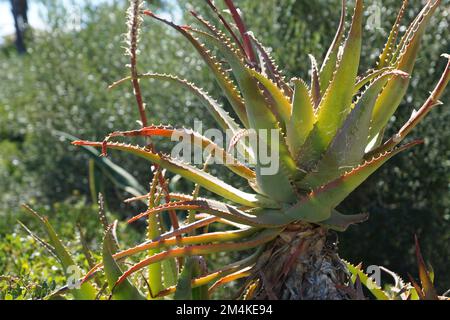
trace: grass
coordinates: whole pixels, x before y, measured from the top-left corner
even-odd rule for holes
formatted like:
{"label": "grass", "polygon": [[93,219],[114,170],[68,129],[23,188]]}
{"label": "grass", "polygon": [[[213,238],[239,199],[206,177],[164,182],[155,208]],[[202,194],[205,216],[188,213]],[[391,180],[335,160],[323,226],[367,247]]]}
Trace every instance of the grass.
{"label": "grass", "polygon": [[[43,298],[56,289],[66,284],[66,278],[57,259],[53,256],[31,236],[24,229],[19,222],[21,222],[43,239],[46,239],[45,235],[33,218],[18,208],[17,210],[2,214],[0,221],[0,300],[10,300],[39,299]],[[85,201],[72,199],[61,203],[57,203],[51,207],[36,208],[43,216],[47,216],[50,222],[77,263],[86,272],[89,267],[80,239],[80,231],[76,225],[81,225],[81,230],[95,262],[101,258],[96,254],[101,251],[102,228],[98,220],[96,206],[88,205]],[[127,227],[126,232],[118,232],[121,236],[120,240],[123,245],[130,245],[137,242],[140,238],[140,231],[119,222],[118,231]],[[109,212],[108,216],[111,221],[117,217]]]}

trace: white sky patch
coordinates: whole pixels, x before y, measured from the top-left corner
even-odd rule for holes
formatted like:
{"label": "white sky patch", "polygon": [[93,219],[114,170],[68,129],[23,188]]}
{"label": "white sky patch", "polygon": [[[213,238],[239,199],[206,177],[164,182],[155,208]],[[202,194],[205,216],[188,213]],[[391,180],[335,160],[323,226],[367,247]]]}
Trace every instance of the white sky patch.
{"label": "white sky patch", "polygon": [[[14,20],[12,15],[10,1],[0,1],[0,44],[3,44],[5,36],[14,36],[15,33]],[[28,17],[29,23],[33,29],[40,29],[42,30],[46,28],[46,24],[42,18],[42,16],[46,9],[44,5],[36,1],[30,0],[29,3]],[[159,14],[163,17],[176,22],[180,22],[182,15],[182,13],[177,3],[172,3],[168,12],[162,12]],[[70,6],[77,2],[82,3],[87,0],[62,0],[66,5]],[[92,0],[92,2],[96,4],[104,2],[111,2],[111,0]]]}
{"label": "white sky patch", "polygon": [[[7,36],[14,35],[15,32],[14,21],[11,10],[11,6],[9,1],[0,1],[0,42],[3,42],[3,37]],[[44,6],[33,1],[30,1],[29,6],[28,15],[28,19],[31,26],[36,29],[45,29],[45,24],[40,16],[41,10],[45,10]]]}

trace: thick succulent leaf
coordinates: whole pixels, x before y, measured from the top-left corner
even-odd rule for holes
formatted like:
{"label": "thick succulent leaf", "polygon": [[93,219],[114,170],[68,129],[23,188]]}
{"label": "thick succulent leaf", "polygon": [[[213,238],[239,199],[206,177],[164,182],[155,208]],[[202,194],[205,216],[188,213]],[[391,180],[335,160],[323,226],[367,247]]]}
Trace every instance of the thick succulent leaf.
{"label": "thick succulent leaf", "polygon": [[307,190],[316,188],[338,177],[344,172],[358,165],[363,159],[367,143],[371,117],[375,101],[387,82],[392,77],[408,77],[408,74],[400,71],[389,71],[376,79],[372,83],[361,96],[339,130],[325,153],[319,162],[316,170],[307,174],[302,181],[298,184],[300,188]]}
{"label": "thick succulent leaf", "polygon": [[284,124],[288,122],[292,111],[292,107],[288,97],[284,93],[273,81],[256,71],[252,69],[248,69],[251,75],[257,79],[268,91],[275,102],[276,110],[276,114],[280,115],[281,120]]}
{"label": "thick succulent leaf", "polygon": [[330,218],[320,223],[322,225],[333,230],[343,232],[347,230],[350,225],[355,224],[361,223],[367,221],[369,217],[368,213],[357,214],[353,215],[345,215],[333,209]]}
{"label": "thick succulent leaf", "polygon": [[193,300],[191,281],[194,276],[194,262],[191,258],[193,257],[188,257],[181,273],[178,279],[174,296],[174,300]]}
{"label": "thick succulent leaf", "polygon": [[185,256],[198,256],[211,254],[220,252],[241,251],[251,249],[265,244],[271,241],[281,233],[282,229],[266,229],[249,239],[245,241],[232,243],[216,244],[203,245],[184,247],[176,248],[167,250],[153,256],[145,259],[129,268],[118,280],[116,284],[117,285],[134,273],[149,265],[169,258]]}
{"label": "thick succulent leaf", "polygon": [[[236,53],[236,51],[226,39],[216,38],[207,33],[198,30],[190,29],[194,32],[207,43],[219,49],[229,63],[238,82],[245,100],[250,127],[257,130],[263,129],[268,130],[276,130],[278,135],[279,157],[280,167],[277,173],[270,175],[261,174],[264,164],[260,162],[260,157],[257,157],[257,179],[258,185],[263,193],[278,201],[288,202],[295,199],[295,193],[292,187],[291,182],[292,177],[297,173],[295,162],[291,156],[282,135],[277,118],[271,111],[262,92],[259,88],[258,83],[251,74],[244,62]],[[271,147],[272,139],[265,139],[268,149]]]}
{"label": "thick succulent leaf", "polygon": [[389,297],[367,274],[362,271],[360,266],[355,266],[352,264],[342,259],[341,260],[346,264],[347,268],[352,275],[352,282],[353,280],[353,283],[358,276],[361,282],[371,293],[378,300],[389,300]]}
{"label": "thick succulent leaf", "polygon": [[333,209],[338,205],[355,189],[383,164],[393,156],[405,150],[422,142],[423,141],[414,141],[393,151],[382,154],[363,164],[357,167],[333,181],[321,187],[314,190],[306,196],[298,201],[294,206],[285,209],[285,214],[297,220],[304,220],[310,222],[321,222],[330,218]]}
{"label": "thick succulent leaf", "polygon": [[[162,262],[158,262],[152,265],[148,268],[149,296],[152,300],[154,296],[164,288],[163,283],[163,267]],[[147,218],[147,239],[150,240],[157,238],[161,235],[162,229],[159,215],[153,215]],[[161,252],[160,248],[151,248],[146,253],[147,256],[151,256],[157,254]],[[155,201],[150,198],[149,203],[149,207],[153,207],[155,205]],[[172,263],[174,259],[168,259],[167,262]],[[160,173],[156,172],[154,181],[157,181],[156,176]],[[170,211],[170,213],[177,214],[173,211]]]}
{"label": "thick succulent leaf", "polygon": [[410,118],[398,132],[386,142],[383,145],[368,153],[367,156],[381,152],[384,152],[393,148],[399,144],[420,122],[434,107],[441,104],[439,100],[447,86],[450,80],[450,55],[442,55],[449,60],[441,77],[436,86],[426,101],[418,111],[414,111]]}
{"label": "thick succulent leaf", "polygon": [[152,17],[166,24],[182,34],[194,47],[198,51],[200,55],[211,70],[223,92],[241,121],[245,127],[248,127],[248,121],[244,103],[236,87],[226,73],[221,67],[220,62],[213,56],[210,53],[198,40],[187,31],[188,27],[184,28],[173,23],[145,9],[144,14]]}
{"label": "thick succulent leaf", "polygon": [[172,260],[165,260],[161,262],[162,268],[163,282],[165,287],[169,287],[174,285],[177,283],[178,279],[178,273],[177,269],[176,260],[174,259],[170,259]]}
{"label": "thick succulent leaf", "polygon": [[235,207],[218,201],[207,199],[195,199],[197,200],[173,202],[164,204],[146,211],[130,219],[129,222],[131,222],[146,216],[157,214],[169,210],[194,210],[210,214],[217,217],[222,218],[238,223],[257,227],[276,228],[287,224],[292,221],[292,218],[284,216],[281,210],[258,209],[249,213],[240,210]]}
{"label": "thick succulent leaf", "polygon": [[338,61],[338,65],[330,84],[323,96],[319,105],[318,114],[318,118],[314,128],[301,149],[297,159],[297,164],[306,171],[312,170],[323,153],[325,151],[348,114],[351,110],[351,106],[353,95],[353,87],[355,83],[359,65],[361,46],[363,7],[362,0],[357,0],[351,28],[349,34],[345,43],[341,59]]}
{"label": "thick succulent leaf", "polygon": [[254,172],[236,159],[222,148],[206,137],[192,130],[183,128],[181,129],[177,129],[170,126],[159,125],[157,126],[153,125],[136,130],[128,131],[120,131],[114,132],[108,135],[108,139],[113,137],[126,136],[156,136],[169,138],[176,137],[181,137],[185,140],[190,141],[191,145],[200,147],[207,150],[232,171],[242,177],[248,180],[252,180],[256,178],[256,176]]}
{"label": "thick succulent leaf", "polygon": [[346,5],[346,1],[342,0],[342,6],[340,22],[335,36],[333,41],[326,55],[320,70],[320,83],[321,93],[324,94],[328,87],[335,71],[338,59],[339,49],[343,40],[345,28]]}
{"label": "thick succulent leaf", "polygon": [[396,44],[400,26],[401,21],[404,15],[408,4],[408,0],[403,0],[402,5],[399,12],[395,22],[392,28],[387,41],[383,50],[379,57],[379,60],[377,64],[377,69],[381,69],[389,66],[394,54],[396,48]]}
{"label": "thick succulent leaf", "polygon": [[[378,98],[373,111],[371,128],[369,138],[371,140],[384,128],[400,104],[407,90],[410,79],[397,77],[390,80],[383,91]],[[433,13],[434,13],[440,2],[440,0],[428,1],[424,9],[419,16],[417,21],[417,25],[412,29],[405,42],[398,58],[393,67],[408,73],[412,73],[420,46],[420,42]]]}
{"label": "thick succulent leaf", "polygon": [[[115,186],[135,196],[145,193],[145,188],[129,173],[124,169],[110,160],[104,157],[100,157],[100,153],[95,148],[87,146],[82,146],[82,150],[93,160],[95,161],[96,166],[100,169],[104,176],[108,178]],[[55,134],[59,136],[72,142],[79,140],[77,137],[61,131],[55,131]]]}
{"label": "thick succulent leaf", "polygon": [[103,247],[102,254],[105,274],[110,288],[113,292],[111,297],[116,300],[145,300],[144,296],[134,287],[128,279],[123,282],[119,285],[115,287],[114,286],[117,280],[122,274],[122,272],[119,266],[112,256],[116,248],[113,234],[115,230],[117,223],[115,223],[110,226],[105,235],[103,243]]}
{"label": "thick succulent leaf", "polygon": [[292,105],[292,113],[287,126],[287,141],[291,154],[297,154],[304,143],[308,135],[311,131],[314,125],[315,120],[313,100],[309,93],[309,90],[305,82],[301,79],[293,79],[293,81],[295,88]]}
{"label": "thick succulent leaf", "polygon": [[401,38],[393,55],[390,62],[392,66],[393,65],[397,62],[399,57],[413,34],[418,27],[422,20],[424,15],[429,9],[428,5],[431,4],[432,0],[430,1],[427,0],[426,2],[424,1],[425,5],[409,25]]}
{"label": "thick succulent leaf", "polygon": [[[50,244],[54,249],[54,253],[58,258],[63,268],[63,271],[67,277],[72,277],[77,274],[81,274],[81,271],[72,258],[60,240],[58,236],[46,217],[42,217],[35,211],[26,205],[22,205],[32,216],[36,218],[40,225],[42,226],[50,240]],[[96,291],[94,287],[90,284],[86,283],[77,288],[72,289],[71,292],[76,299],[85,300],[93,300],[96,295]]]}
{"label": "thick succulent leaf", "polygon": [[[178,174],[191,181],[200,185],[206,189],[227,199],[245,206],[254,207],[263,206],[272,207],[276,207],[277,204],[262,196],[244,192],[235,188],[219,179],[197,168],[181,162],[164,155],[154,153],[147,149],[141,147],[120,143],[112,143],[108,142],[105,147],[131,153],[146,159],[176,174]],[[76,141],[72,144],[104,148],[104,142]]]}

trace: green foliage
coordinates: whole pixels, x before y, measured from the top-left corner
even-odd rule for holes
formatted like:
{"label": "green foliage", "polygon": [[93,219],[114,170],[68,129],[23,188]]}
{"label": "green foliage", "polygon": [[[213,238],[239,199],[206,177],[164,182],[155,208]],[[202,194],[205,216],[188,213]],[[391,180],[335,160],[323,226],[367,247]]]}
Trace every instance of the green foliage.
{"label": "green foliage", "polygon": [[[21,210],[7,213],[3,215],[0,227],[0,299],[44,299],[57,290],[65,286],[68,278],[65,274],[66,269],[62,267],[57,257],[52,254],[24,229],[18,222],[19,220],[30,229],[34,231],[36,236],[40,239],[47,239],[41,223],[27,212]],[[65,247],[77,264],[85,271],[89,266],[80,241],[80,232],[75,226],[81,224],[84,238],[92,252],[96,251],[101,245],[101,231],[96,214],[97,208],[90,207],[83,201],[68,201],[61,203],[56,203],[50,208],[39,207],[39,211],[46,216],[64,242]],[[138,233],[134,230],[129,230],[121,237],[124,243],[132,243],[137,240]],[[123,225],[118,225],[122,231]],[[94,253],[96,260],[99,256]]]}

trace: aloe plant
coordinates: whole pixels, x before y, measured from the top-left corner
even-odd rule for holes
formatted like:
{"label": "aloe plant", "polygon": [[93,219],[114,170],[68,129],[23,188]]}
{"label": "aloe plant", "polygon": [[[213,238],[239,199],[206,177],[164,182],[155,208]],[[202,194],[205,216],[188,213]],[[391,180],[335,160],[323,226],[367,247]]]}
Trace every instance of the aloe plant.
{"label": "aloe plant", "polygon": [[[355,189],[390,158],[422,142],[418,140],[400,144],[433,107],[442,104],[439,100],[450,78],[450,58],[441,78],[425,103],[393,137],[384,139],[384,130],[405,95],[427,24],[439,5],[441,0],[429,0],[399,39],[400,24],[408,1],[404,1],[384,48],[373,69],[359,74],[363,24],[363,0],[355,0],[349,31],[345,30],[347,3],[342,0],[342,15],[335,37],[320,66],[316,58],[311,56],[311,80],[309,84],[301,78],[286,79],[262,43],[248,30],[240,12],[231,0],[224,0],[230,17],[218,9],[212,1],[206,0],[216,16],[215,22],[208,21],[195,12],[191,12],[199,26],[181,26],[143,8],[141,1],[130,1],[128,51],[130,58],[130,75],[114,83],[111,87],[127,83],[132,85],[140,115],[142,128],[128,131],[116,131],[106,137],[104,141],[73,141],[74,145],[100,148],[104,157],[109,150],[120,150],[148,160],[153,164],[153,176],[149,192],[128,200],[146,200],[149,209],[131,218],[129,223],[146,217],[148,223],[147,240],[137,246],[123,250],[111,249],[110,238],[112,227],[107,228],[103,260],[92,268],[81,281],[85,284],[102,270],[106,273],[111,292],[119,298],[142,297],[133,286],[137,275],[147,267],[148,298],[159,298],[172,295],[176,298],[206,299],[221,285],[239,279],[245,279],[238,296],[245,299],[346,299],[351,297],[346,287],[350,282],[351,266],[340,259],[330,231],[345,231],[350,225],[368,220],[368,214],[343,215],[335,208]],[[137,66],[137,49],[141,22],[144,17],[156,20],[177,32],[193,45],[212,73],[238,119],[233,119],[222,105],[193,83],[173,75],[139,72]],[[170,125],[149,125],[140,86],[143,79],[152,79],[184,87],[198,97],[222,130],[233,133],[231,143],[225,148],[194,131]],[[210,158],[221,158],[232,173],[248,182],[249,189],[241,190],[210,173],[207,160],[201,168],[157,151],[153,137],[181,136],[196,146],[210,150]],[[216,270],[208,270],[207,257],[214,253],[240,251],[251,252],[240,260]],[[195,184],[193,194],[170,193],[165,170],[181,176]],[[279,167],[273,172],[266,174],[267,165],[257,149],[262,146],[277,147],[276,157]],[[113,140],[121,137],[146,137],[146,146],[132,145]],[[254,145],[247,137],[256,131],[259,144]],[[203,189],[215,195],[214,199],[199,196]],[[122,261],[138,256],[139,260],[128,266]],[[162,218],[168,211],[171,225],[164,224]],[[273,133],[271,139],[262,136],[263,129]],[[251,159],[250,164],[240,161],[239,155]],[[222,225],[219,231],[212,231],[211,225]]]}

